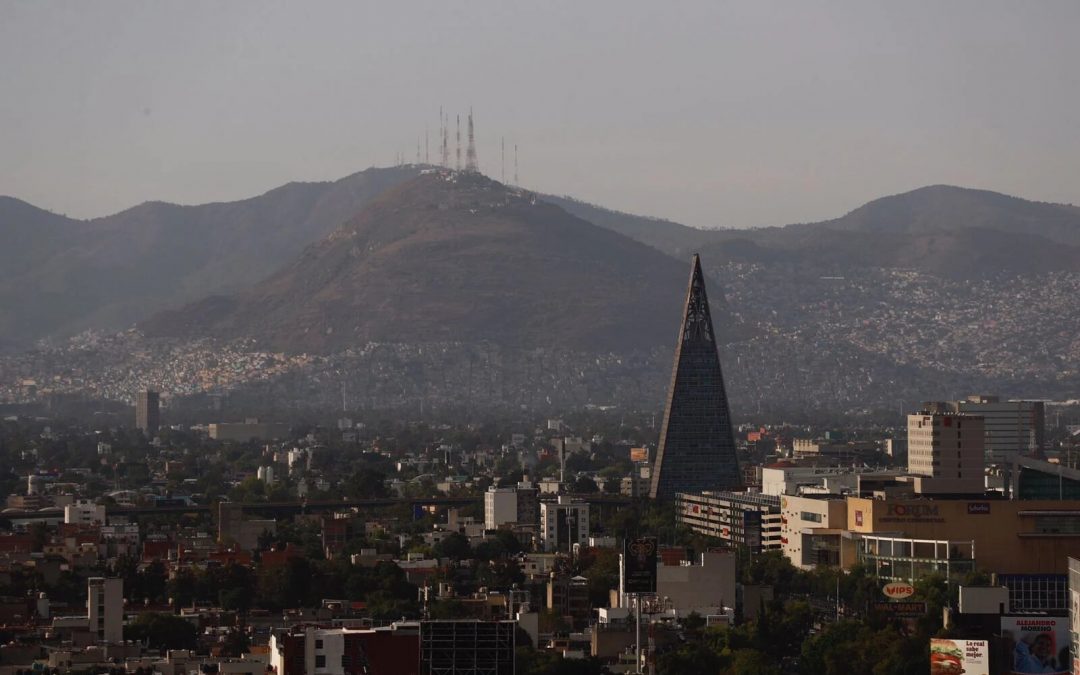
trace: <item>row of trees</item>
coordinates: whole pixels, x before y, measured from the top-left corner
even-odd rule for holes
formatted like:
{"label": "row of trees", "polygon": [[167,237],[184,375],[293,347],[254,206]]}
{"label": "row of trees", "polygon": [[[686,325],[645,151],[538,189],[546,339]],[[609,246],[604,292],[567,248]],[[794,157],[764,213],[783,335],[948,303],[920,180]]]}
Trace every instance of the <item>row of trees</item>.
{"label": "row of trees", "polygon": [[[809,675],[846,675],[854,672],[875,675],[921,675],[929,671],[928,641],[942,630],[942,610],[949,600],[950,588],[942,576],[930,576],[917,581],[914,599],[927,603],[927,614],[907,623],[868,612],[871,603],[880,597],[881,580],[859,565],[846,573],[829,568],[807,572],[797,569],[779,552],[769,552],[744,562],[741,572],[744,583],[772,585],[775,600],[762,606],[755,619],[729,627],[704,627],[704,621],[694,617],[684,623],[684,642],[658,657],[658,671],[662,674],[696,675],[701,674],[777,675],[782,672],[797,672]],[[965,581],[975,583],[981,579],[973,578]]]}

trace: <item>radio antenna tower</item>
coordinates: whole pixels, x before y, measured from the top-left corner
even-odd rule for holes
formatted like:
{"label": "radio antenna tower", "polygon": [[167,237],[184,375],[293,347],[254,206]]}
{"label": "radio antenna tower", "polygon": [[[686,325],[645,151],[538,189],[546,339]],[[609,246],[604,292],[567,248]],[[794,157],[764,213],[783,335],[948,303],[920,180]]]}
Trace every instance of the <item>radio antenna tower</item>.
{"label": "radio antenna tower", "polygon": [[505,138],[504,135],[501,139],[501,171],[500,178],[501,182],[505,183],[506,178],[505,173]]}
{"label": "radio antenna tower", "polygon": [[460,116],[459,113],[456,117],[456,159],[455,170],[460,171],[462,167],[461,160],[461,133]]}
{"label": "radio antenna tower", "polygon": [[479,173],[477,154],[475,144],[473,114],[471,107],[468,117],[468,144],[466,158],[466,172]]}
{"label": "radio antenna tower", "polygon": [[416,147],[416,155],[415,162],[418,166],[421,163],[420,140],[418,136]]}
{"label": "radio antenna tower", "polygon": [[424,165],[430,165],[429,152],[429,129],[427,125],[425,125],[424,150]]}
{"label": "radio antenna tower", "polygon": [[514,185],[520,185],[518,177],[518,147],[516,143],[514,146]]}
{"label": "radio antenna tower", "polygon": [[442,107],[440,107],[441,146],[441,166],[444,168],[449,168],[448,134],[448,126],[447,117],[443,111]]}

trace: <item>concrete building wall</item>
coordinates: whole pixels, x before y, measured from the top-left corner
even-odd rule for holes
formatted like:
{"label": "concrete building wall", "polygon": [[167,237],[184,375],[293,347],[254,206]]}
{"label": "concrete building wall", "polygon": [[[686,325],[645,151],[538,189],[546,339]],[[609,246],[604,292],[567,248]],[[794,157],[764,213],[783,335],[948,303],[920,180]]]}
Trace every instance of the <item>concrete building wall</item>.
{"label": "concrete building wall", "polygon": [[576,502],[565,496],[559,496],[557,502],[545,502],[541,504],[541,534],[545,552],[569,551],[575,543],[586,546],[589,538],[589,504],[582,502]]}
{"label": "concrete building wall", "polygon": [[709,552],[701,554],[700,565],[658,565],[657,593],[660,597],[670,599],[672,606],[675,610],[690,610],[700,607],[734,606],[736,602],[736,556],[729,552]]}
{"label": "concrete building wall", "polygon": [[995,397],[973,396],[964,401],[957,402],[957,407],[960,412],[981,416],[984,420],[986,462],[1000,463],[1007,462],[1014,454],[1026,455],[1043,450],[1045,442],[1045,411],[1043,401],[1000,401]]}
{"label": "concrete building wall", "polygon": [[910,473],[948,482],[950,492],[955,487],[956,491],[981,491],[983,486],[985,434],[982,418],[968,415],[935,412],[908,415],[908,468]]}
{"label": "concrete building wall", "polygon": [[151,436],[158,431],[160,423],[160,400],[159,393],[154,391],[147,390],[138,393],[136,403],[136,427],[149,436]]}
{"label": "concrete building wall", "polygon": [[334,675],[343,674],[345,671],[342,665],[342,658],[345,648],[345,632],[340,630],[316,630],[312,636],[313,648],[313,657],[312,670],[308,671],[319,675]]}
{"label": "concrete building wall", "polygon": [[518,503],[517,492],[515,488],[496,488],[492,487],[484,494],[485,508],[485,529],[495,529],[506,523],[515,523],[518,519],[517,507]]}
{"label": "concrete building wall", "polygon": [[1022,501],[970,499],[874,499],[847,497],[847,529],[858,534],[876,534],[899,533],[912,538],[957,541],[974,541],[974,555],[978,569],[1001,574],[1065,574],[1067,557],[1080,557],[1080,500],[1028,500]]}
{"label": "concrete building wall", "polygon": [[64,507],[64,523],[69,524],[105,524],[106,520],[106,509],[104,505],[99,505],[87,500],[80,500],[72,504],[70,504]]}
{"label": "concrete building wall", "polygon": [[123,641],[123,580],[94,577],[88,579],[87,613],[89,630],[97,640],[109,643],[119,643]]}
{"label": "concrete building wall", "polygon": [[797,495],[802,487],[819,487],[826,486],[833,490],[854,489],[860,472],[849,467],[803,467],[781,467],[773,468],[767,467],[762,470],[762,493],[768,495]]}
{"label": "concrete building wall", "polygon": [[818,563],[810,549],[810,535],[813,530],[847,528],[847,503],[845,499],[828,499],[793,496],[788,495],[781,498],[782,529],[781,534],[782,549],[786,557],[797,567],[808,569],[815,567]]}
{"label": "concrete building wall", "polygon": [[698,493],[677,493],[675,503],[677,521],[697,532],[722,539],[730,545],[747,546],[756,551],[777,549],[781,547],[781,524],[779,514],[779,497],[755,493],[718,491]]}

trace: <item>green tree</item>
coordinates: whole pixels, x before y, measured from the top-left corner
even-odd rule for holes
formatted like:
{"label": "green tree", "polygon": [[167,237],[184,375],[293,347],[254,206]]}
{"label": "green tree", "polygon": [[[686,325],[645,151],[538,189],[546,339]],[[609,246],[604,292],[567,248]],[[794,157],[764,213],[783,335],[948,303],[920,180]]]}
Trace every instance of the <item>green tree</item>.
{"label": "green tree", "polygon": [[468,538],[461,534],[456,532],[448,535],[435,545],[434,550],[435,555],[439,558],[449,558],[456,561],[470,558],[472,554],[472,550]]}
{"label": "green tree", "polygon": [[344,494],[351,499],[365,499],[384,498],[389,496],[389,491],[385,485],[386,475],[379,471],[368,468],[359,468],[346,481],[344,487]]}
{"label": "green tree", "polygon": [[716,675],[725,664],[724,660],[706,644],[702,642],[692,642],[684,644],[677,649],[660,655],[657,661],[657,670],[660,675]]}
{"label": "green tree", "polygon": [[125,627],[125,639],[146,642],[151,649],[163,650],[168,649],[196,649],[198,631],[196,626],[190,622],[175,615],[156,613],[149,613],[141,615]]}
{"label": "green tree", "polygon": [[587,476],[581,476],[573,483],[572,490],[573,492],[585,494],[590,494],[598,492],[599,488],[595,480]]}
{"label": "green tree", "polygon": [[731,665],[728,671],[734,675],[781,675],[781,670],[769,657],[765,652],[751,649],[741,649],[733,652]]}

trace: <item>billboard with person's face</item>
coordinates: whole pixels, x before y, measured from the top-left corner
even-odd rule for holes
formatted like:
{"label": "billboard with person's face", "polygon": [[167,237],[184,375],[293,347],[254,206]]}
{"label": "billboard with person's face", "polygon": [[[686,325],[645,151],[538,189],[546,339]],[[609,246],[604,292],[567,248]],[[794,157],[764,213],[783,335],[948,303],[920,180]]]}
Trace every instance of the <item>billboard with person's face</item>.
{"label": "billboard with person's face", "polygon": [[941,639],[931,639],[930,652],[930,675],[989,675],[989,648],[988,641],[982,640],[963,640]]}
{"label": "billboard with person's face", "polygon": [[1012,655],[1011,674],[1028,674],[1035,673],[1068,675],[1071,671],[1069,620],[1063,617],[1029,616],[1002,617],[1001,625],[1002,637],[1012,641]]}

